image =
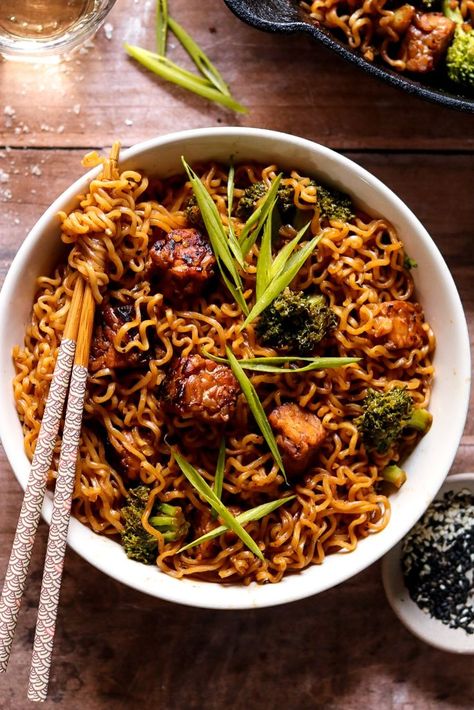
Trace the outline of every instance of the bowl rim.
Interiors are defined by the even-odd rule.
[[[225,4],[236,17],[250,26],[265,32],[285,34],[304,33],[308,34],[314,39],[333,51],[368,74],[395,87],[400,90],[434,103],[449,107],[467,113],[474,113],[474,96],[471,98],[462,94],[457,94],[420,83],[408,76],[396,72],[388,67],[367,61],[362,55],[346,46],[328,32],[304,20],[269,21],[258,15],[258,11],[250,12],[246,2],[242,4],[241,0],[224,0]]]
[[[403,576],[399,564],[403,539],[384,556],[382,564],[382,582],[387,599],[396,616],[412,634],[424,642],[440,650],[460,654],[474,654],[474,635],[470,636],[466,634],[460,637],[467,645],[463,648],[456,642],[459,638],[457,629],[452,629],[437,619],[432,618],[428,613],[421,610],[411,599],[403,580]],[[461,489],[465,484],[470,484],[474,495],[474,472],[464,472],[466,473],[449,474],[438,491],[436,498],[453,489],[453,483],[456,489]]]
[[[117,564],[108,553],[111,541],[97,535],[76,520],[72,518],[67,541],[72,549],[98,569],[114,579],[140,591],[165,600],[202,608],[223,609],[238,609],[261,608],[296,601],[316,594],[344,581],[366,568],[381,557],[403,537],[437,493],[438,485],[423,493],[423,506],[404,523],[401,529],[385,535],[384,544],[372,545],[356,564],[335,565],[335,574],[321,582],[315,573],[312,583],[300,584],[289,581],[300,577],[305,571],[286,576],[277,584],[248,586],[238,585],[227,586],[189,580],[177,580],[165,574],[157,590],[145,580],[145,574],[132,574],[130,565],[144,566],[130,560],[127,565]],[[444,284],[457,317],[458,336],[462,344],[463,360],[459,362],[460,376],[470,382],[470,352],[468,332],[461,302],[452,277],[437,247],[423,226],[407,206],[380,180],[348,158],[324,146],[293,135],[257,128],[223,127],[193,129],[155,137],[135,145],[123,151],[120,162],[129,164],[149,150],[156,151],[166,146],[178,148],[183,141],[197,142],[201,139],[225,138],[231,143],[232,139],[242,139],[277,141],[281,150],[302,149],[310,152],[313,157],[324,157],[341,170],[368,184],[370,189],[385,196],[401,216],[405,218],[431,255],[444,279]],[[60,208],[84,190],[100,168],[96,167],[86,172],[53,201],[30,231],[17,253],[7,274],[0,296],[0,353],[2,348],[2,335],[8,327],[8,310],[18,277],[31,249],[40,242],[43,232],[55,217]],[[27,474],[20,470],[26,457],[8,436],[7,417],[0,417],[0,435],[7,458],[20,485],[25,488]],[[463,401],[457,402],[457,413],[451,441],[460,442],[469,405],[469,387],[465,388]],[[47,494],[41,515],[49,524],[52,508],[52,498]],[[445,453],[445,471],[450,469],[458,446]],[[331,557],[345,557],[346,552]],[[86,543],[92,543],[92,550]]]

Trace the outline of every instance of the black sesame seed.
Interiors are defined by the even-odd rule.
[[[442,499],[435,500],[404,540],[401,561],[405,583],[412,599],[421,609],[450,627],[464,629],[467,634],[474,634],[474,496],[468,491],[462,491],[458,493],[447,492]]]

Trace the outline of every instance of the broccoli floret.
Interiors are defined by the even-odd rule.
[[[126,505],[122,507],[121,512],[124,523],[124,529],[121,534],[122,543],[128,557],[146,564],[152,564],[156,561],[157,553],[157,539],[146,531],[142,524],[141,520],[148,501],[150,490],[145,486],[140,486],[130,490]],[[165,541],[173,541],[183,536],[188,532],[189,525],[185,520],[181,508],[165,504],[160,504],[152,511],[154,515],[149,517],[148,522],[154,527],[160,530]]]
[[[446,57],[446,65],[448,76],[453,82],[465,85],[465,86],[474,87],[474,31],[472,27],[464,23],[464,19],[458,5],[452,6],[452,0],[443,0],[443,13],[457,24],[452,42],[448,49]]]
[[[329,219],[335,219],[346,222],[354,218],[354,206],[349,196],[336,189],[321,185],[312,180],[309,184],[317,188],[316,198],[321,218]],[[267,191],[267,185],[262,181],[253,184],[246,188],[237,206],[236,214],[239,219],[246,221],[256,209],[259,201],[264,197]],[[277,205],[282,217],[289,217],[295,208],[294,199],[294,188],[290,185],[280,185],[277,194],[278,198]]]
[[[453,41],[448,50],[446,57],[446,65],[449,78],[453,81],[467,86],[474,87],[474,32],[472,28],[468,30],[459,25],[455,31]]]
[[[259,202],[266,194],[269,187],[262,181],[253,184],[246,188],[243,195],[240,199],[236,210],[236,214],[239,219],[245,221],[250,217],[257,207]],[[277,194],[277,205],[279,210],[282,215],[286,215],[294,209],[294,188],[290,185],[280,185]]]
[[[354,218],[354,207],[352,201],[349,196],[336,189],[316,184],[317,192],[316,197],[320,212],[320,217],[328,219],[336,219],[345,222],[347,222]]]
[[[245,189],[243,194],[239,201],[236,211],[237,217],[243,221],[246,221],[256,209],[258,201],[267,193],[267,185],[262,181],[251,184]]]
[[[412,268],[416,268],[418,267],[418,263],[412,258],[407,255],[405,255],[404,260],[404,268],[407,270],[411,270]]]
[[[257,334],[262,342],[276,348],[284,348],[302,355],[312,354],[317,344],[337,325],[337,317],[333,310],[327,306],[324,297],[320,295],[305,295],[302,291],[296,292],[287,288],[262,313],[257,324]]]
[[[386,392],[379,392],[369,389],[363,403],[364,411],[355,421],[367,449],[385,453],[400,436],[406,428],[413,428],[423,434],[429,430],[432,420],[432,416],[426,409],[415,409],[412,397],[405,388],[395,387]]]
[[[319,183],[311,179],[306,187],[312,187],[316,188],[316,205],[319,209],[320,218],[325,219],[336,219],[345,222],[347,222],[354,218],[354,206],[350,197],[346,194],[336,189]],[[308,217],[306,211],[297,210],[295,219]],[[291,197],[292,204],[294,204],[294,191],[291,187],[293,193]],[[294,225],[297,228],[296,222]]]
[[[189,225],[195,228],[202,230],[204,229],[204,223],[201,211],[198,205],[195,195],[193,195],[187,200],[184,211],[186,219]]]
[[[278,207],[282,215],[286,215],[292,211],[295,207],[294,200],[295,193],[294,188],[290,185],[281,185],[278,190],[277,194],[278,198]]]

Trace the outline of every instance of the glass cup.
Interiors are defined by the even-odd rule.
[[[9,59],[38,62],[59,61],[60,55],[68,53],[93,37],[117,0],[0,0],[0,54]]]

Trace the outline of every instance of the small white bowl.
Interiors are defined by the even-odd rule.
[[[155,138],[126,150],[121,157],[121,166],[165,177],[182,172],[181,155],[191,163],[213,160],[228,162],[232,155],[235,161],[253,161],[278,164],[282,169],[294,168],[333,184],[352,195],[360,207],[373,215],[382,215],[395,226],[411,257],[420,265],[414,273],[418,297],[439,341],[434,360],[436,375],[430,405],[434,418],[433,425],[406,462],[408,481],[391,499],[391,520],[384,530],[361,541],[354,552],[329,555],[323,565],[314,565],[297,574],[288,575],[279,584],[221,585],[186,579],[178,580],[164,574],[157,569],[128,559],[120,545],[104,536],[97,535],[76,520],[71,521],[68,542],[75,551],[106,574],[138,590],[160,598],[193,606],[224,609],[260,608],[298,600],[325,590],[357,574],[382,556],[406,534],[430,503],[451,467],[463,430],[468,408],[470,375],[470,348],[466,322],[459,296],[448,268],[431,237],[406,205],[379,180],[347,158],[325,147],[295,136],[254,128],[213,128],[192,130]],[[7,275],[0,297],[0,434],[7,457],[21,486],[25,488],[30,466],[24,451],[22,432],[15,406],[11,382],[14,374],[11,353],[13,345],[23,342],[25,328],[29,320],[37,276],[49,272],[63,250],[59,237],[57,212],[74,207],[76,195],[87,191],[90,180],[98,173],[96,168],[84,175],[72,185],[48,208],[22,244]],[[49,493],[43,506],[43,516],[49,523],[52,506]]]
[[[382,572],[383,583],[387,598],[394,612],[406,627],[416,636],[427,643],[441,650],[462,654],[474,654],[474,634],[468,634],[462,629],[453,629],[419,608],[417,604],[411,599],[404,582],[401,566],[402,539],[383,559]],[[456,492],[467,489],[474,495],[474,473],[449,475],[435,498],[440,498],[448,491]]]

